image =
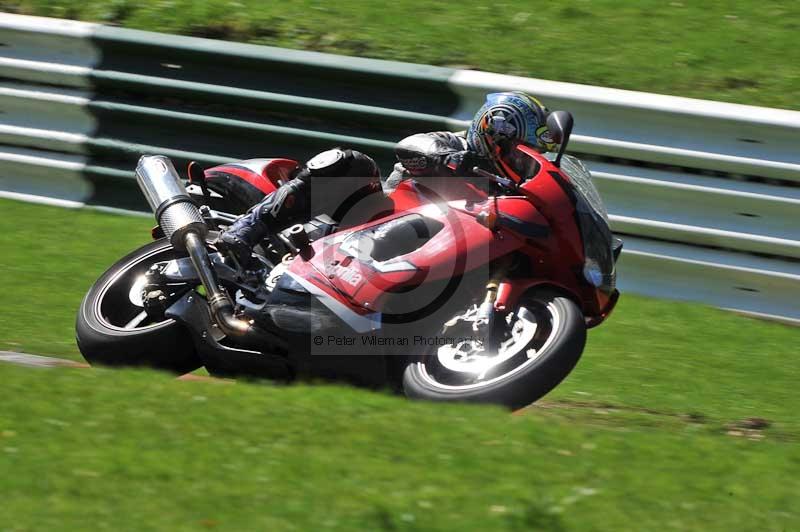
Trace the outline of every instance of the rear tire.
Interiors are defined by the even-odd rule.
[[[419,360],[406,366],[403,377],[403,389],[408,397],[435,401],[496,403],[515,409],[528,405],[543,396],[557,386],[572,370],[581,356],[586,340],[586,327],[582,312],[572,300],[556,293],[542,291],[523,299],[519,305],[535,306],[541,310],[535,314],[542,316],[550,315],[550,328],[547,334],[549,338],[542,341],[533,358],[527,355],[534,346],[535,338],[526,345],[522,360],[518,365],[486,380],[461,384],[447,380],[458,378],[458,373],[450,371],[439,362],[437,352],[428,353]]]
[[[95,283],[81,302],[76,321],[76,337],[79,349],[86,360],[93,365],[118,366],[145,366],[182,374],[192,371],[202,366],[202,362],[197,355],[189,332],[181,325],[171,319],[155,323],[143,322],[142,327],[126,328],[125,324],[144,310],[130,301],[128,294],[136,279],[145,272],[152,264],[177,257],[177,253],[166,239],[161,239],[137,249],[110,267]]]

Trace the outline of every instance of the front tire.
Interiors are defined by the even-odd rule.
[[[134,285],[152,264],[173,259],[179,256],[166,239],[161,239],[137,249],[114,264],[98,279],[81,302],[76,321],[76,337],[79,349],[86,360],[93,365],[118,366],[145,366],[182,374],[192,371],[202,366],[202,362],[197,355],[189,332],[181,325],[171,319],[154,321],[147,317],[143,308],[132,301],[131,293],[135,291]],[[189,287],[176,287],[176,294]]]
[[[522,339],[523,344],[515,349],[519,352],[506,353],[498,351],[494,360],[489,356],[471,361],[468,356],[454,355],[452,346],[439,347],[406,367],[403,377],[403,390],[408,397],[435,401],[496,403],[515,409],[528,405],[552,390],[567,376],[577,363],[585,346],[586,330],[583,314],[572,300],[557,293],[541,291],[523,298],[515,312],[517,316],[535,317],[536,322],[533,334]],[[518,326],[510,317],[509,328]],[[507,342],[513,342],[510,329]],[[519,338],[523,331],[516,334]]]

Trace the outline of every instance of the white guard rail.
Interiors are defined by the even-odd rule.
[[[236,158],[272,155],[302,157],[337,143],[358,147],[374,155],[386,169],[391,162],[393,143],[412,131],[463,128],[489,91],[520,89],[536,95],[552,109],[567,109],[575,115],[576,127],[569,151],[586,160],[608,205],[613,228],[626,242],[619,268],[621,289],[654,296],[701,301],[725,308],[800,323],[800,113],[486,73],[321,54],[150,33],[61,20],[0,14],[0,196],[57,201],[70,205],[89,203],[135,208],[142,205],[130,172],[139,153],[158,151],[179,160],[194,159],[210,164]]]

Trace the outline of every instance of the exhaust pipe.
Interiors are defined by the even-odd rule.
[[[141,156],[136,169],[137,181],[157,221],[174,248],[187,252],[207,293],[207,299],[213,317],[220,328],[227,336],[244,337],[262,335],[261,331],[256,331],[252,322],[236,318],[233,313],[233,304],[224,290],[220,287],[216,273],[211,264],[205,245],[208,229],[197,207],[187,192],[169,158],[162,156]],[[274,335],[268,335],[271,341],[283,341]]]
[[[183,185],[172,163],[166,156],[141,156],[136,169],[136,175],[138,184],[165,235],[176,249],[186,252],[185,235],[192,233],[198,235],[204,240],[207,235],[208,229],[199,211]]]

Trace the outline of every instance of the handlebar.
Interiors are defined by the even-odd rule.
[[[505,178],[482,169],[476,166],[472,168],[472,172],[478,176],[487,179],[507,188],[515,188],[515,182],[510,179]]]

